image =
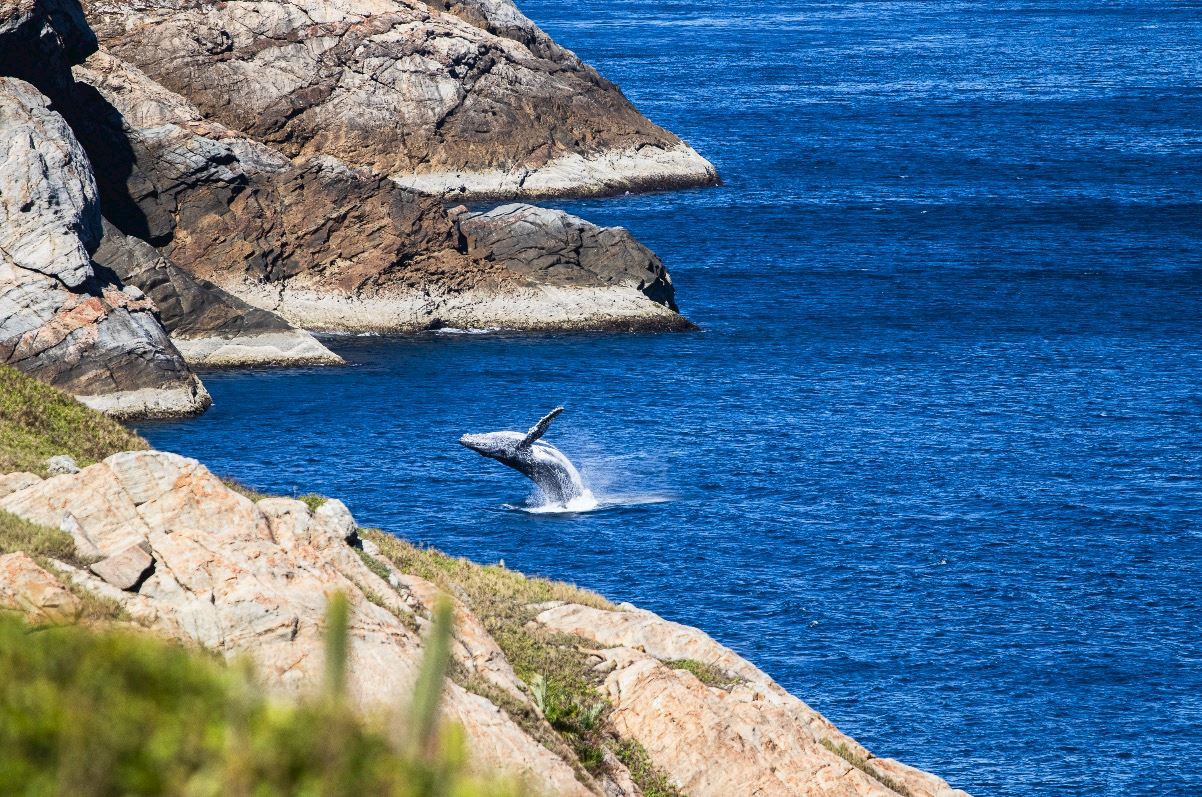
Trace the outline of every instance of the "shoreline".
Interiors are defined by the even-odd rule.
[[[512,168],[472,171],[445,171],[416,174],[397,173],[389,176],[398,185],[425,195],[443,197],[450,201],[480,202],[560,199],[573,200],[659,192],[721,185],[721,179],[713,165],[685,142],[669,148],[646,146],[633,150],[608,150],[587,154],[571,153],[553,158],[540,166],[516,166]]]

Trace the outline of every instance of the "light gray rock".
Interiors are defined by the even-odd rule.
[[[48,472],[52,475],[57,475],[78,473],[80,469],[74,459],[68,455],[57,455],[49,458],[46,463]]]
[[[26,472],[18,472],[8,474],[0,475],[0,498],[3,498],[13,493],[34,485],[39,483],[43,480],[38,475]]]
[[[129,591],[137,591],[137,587],[154,571],[154,561],[146,542],[132,545],[90,566],[90,570],[109,584],[119,589]]]
[[[0,257],[10,265],[52,278],[68,289],[78,288],[92,276],[90,252],[99,244],[101,234],[97,190],[88,159],[63,118],[49,109],[49,101],[32,85],[16,79],[4,79],[0,87]]]
[[[79,399],[120,417],[167,417],[200,413],[211,401],[197,378],[191,373],[161,327],[151,301],[134,299],[95,274],[89,253],[100,242],[101,220],[89,161],[69,127],[29,83],[0,76],[0,263],[0,361],[76,395]]]

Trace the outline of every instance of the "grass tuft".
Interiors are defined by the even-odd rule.
[[[827,739],[818,740],[824,747],[867,775],[903,797],[913,797],[912,793],[907,787],[881,772],[871,765],[869,759],[851,750],[843,743],[836,744]]]
[[[47,477],[46,459],[61,454],[71,455],[82,468],[120,451],[148,449],[148,444],[144,440],[117,422],[83,405],[67,394],[27,376],[8,366],[0,366],[0,474],[26,470]]]
[[[728,690],[744,682],[742,678],[734,677],[717,667],[694,659],[681,659],[663,662],[670,668],[687,671],[691,673],[707,686]]]
[[[57,529],[32,523],[10,513],[0,510],[0,555],[18,552],[24,552],[35,558],[42,557],[68,563],[80,567],[85,567],[92,562],[84,560],[77,552],[74,541],[68,533]]]
[[[306,504],[311,512],[315,512],[329,500],[327,497],[312,493],[299,496],[297,500],[299,500]]]

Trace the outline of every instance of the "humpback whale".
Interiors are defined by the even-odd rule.
[[[536,484],[548,503],[571,509],[580,504],[582,498],[592,504],[592,496],[585,486],[578,471],[563,453],[553,446],[540,440],[554,419],[565,410],[562,406],[551,411],[525,433],[510,431],[463,435],[458,441],[464,446],[488,458],[494,459],[520,472]]]

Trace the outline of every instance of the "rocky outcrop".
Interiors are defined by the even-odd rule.
[[[625,287],[641,293],[653,302],[673,311],[677,311],[671,279],[659,258],[621,227],[602,228],[575,216],[558,211],[523,204],[509,204],[484,213],[469,213],[459,216],[459,226],[465,237],[469,255],[502,265],[533,283],[557,287],[580,287],[590,281],[597,287]]]
[[[73,119],[97,166],[106,215],[127,234],[158,243],[164,256],[198,282],[215,287],[301,327],[339,331],[411,331],[443,326],[539,329],[679,329],[691,326],[674,311],[671,283],[658,260],[623,231],[603,230],[559,212],[525,207],[516,212],[461,215],[459,224],[437,201],[421,197],[372,172],[351,168],[329,156],[290,161],[275,151],[202,116],[197,108],[107,52],[100,52],[75,72],[88,89]],[[152,293],[162,309],[170,305],[169,297]],[[163,320],[178,338],[170,312]]]
[[[319,365],[342,364],[342,358],[330,351],[309,333],[294,327],[277,315],[251,306],[217,287],[194,278],[146,242],[125,235],[106,221],[104,236],[95,257],[98,268],[110,270],[117,281],[140,290],[156,304],[161,322],[187,363],[193,366],[216,367],[256,365]]]
[[[106,578],[61,563],[54,565],[63,581],[119,603],[133,620],[169,636],[202,645],[229,657],[250,656],[268,687],[287,695],[315,689],[323,671],[322,633],[327,601],[337,591],[347,595],[353,606],[350,623],[349,694],[361,706],[374,712],[400,709],[399,696],[409,694],[422,656],[421,619],[390,585],[369,568],[351,546],[357,527],[341,502],[329,501],[314,512],[300,501],[275,497],[255,503],[231,490],[196,461],[159,451],[118,454],[76,473],[37,482],[0,499],[0,508],[35,523],[63,528],[75,537],[78,548],[105,559],[91,568]],[[583,797],[593,794],[565,762],[531,738],[494,704],[451,683],[445,696],[446,713],[463,724],[478,764],[525,776],[549,794]],[[122,567],[106,567],[118,559]]]
[[[486,197],[597,195],[634,190],[711,184],[717,179],[712,166],[676,137],[642,117],[616,87],[544,35],[507,0],[373,0],[369,2],[290,0],[255,3],[89,0],[87,13],[101,40],[115,55],[137,66],[161,84],[192,101],[209,117],[294,157],[333,156],[355,167],[367,166],[423,193]]]
[[[160,327],[152,303],[96,275],[90,257],[100,240],[101,224],[96,188],[86,155],[63,118],[50,109],[48,100],[29,84],[13,78],[0,79],[0,360],[72,393],[86,403],[119,416],[160,417],[194,414],[208,406],[209,397]]]
[[[552,630],[586,640],[603,660],[598,667],[608,673],[604,685],[614,705],[613,721],[620,733],[641,743],[656,764],[672,774],[683,791],[693,797],[726,797],[733,794],[826,795],[833,797],[968,797],[937,777],[889,759],[878,759],[798,698],[787,692],[759,669],[697,629],[666,621],[652,613],[625,605],[622,611],[610,611],[572,604],[552,606],[538,615],[537,621]],[[709,687],[688,671],[668,665],[683,660],[698,662],[724,674],[728,683]]]
[[[78,616],[81,606],[78,599],[57,577],[40,566],[29,556],[21,551],[0,556],[0,608],[20,612],[35,622],[71,622]]]

